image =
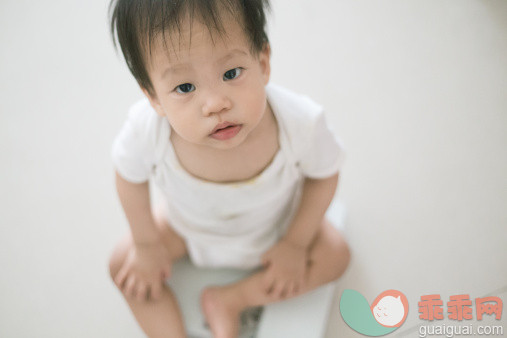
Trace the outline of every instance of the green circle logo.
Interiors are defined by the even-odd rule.
[[[388,334],[394,331],[403,324],[408,313],[408,301],[405,295],[399,291],[395,290],[387,290],[378,295],[370,307],[364,295],[354,290],[347,289],[343,291],[340,301],[340,311],[342,317],[349,327],[361,334],[369,336],[380,336]]]

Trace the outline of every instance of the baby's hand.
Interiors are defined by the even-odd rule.
[[[159,299],[162,289],[164,280],[170,276],[172,259],[169,252],[161,242],[155,242],[154,243],[133,245],[115,279],[115,283],[122,291],[126,297],[135,298],[141,302],[150,298],[154,300]]]
[[[263,265],[267,266],[263,285],[266,292],[278,299],[282,299],[286,297],[293,296],[301,289],[305,286],[305,280],[307,265],[307,250],[303,247],[282,239],[262,256]]]

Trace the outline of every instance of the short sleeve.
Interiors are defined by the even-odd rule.
[[[345,157],[345,151],[341,141],[326,123],[325,114],[321,111],[313,116],[306,144],[299,163],[303,174],[307,177],[312,178],[324,178],[329,177],[337,173],[342,167]]]
[[[150,132],[149,128],[150,112],[145,109],[147,105],[138,103],[132,107],[128,114],[128,118],[122,127],[115,139],[112,146],[112,158],[113,164],[118,173],[126,180],[135,183],[142,183],[149,179],[154,164],[155,152],[155,148],[150,139]]]

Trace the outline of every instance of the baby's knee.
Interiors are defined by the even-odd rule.
[[[117,256],[113,253],[109,258],[109,265],[108,263],[109,268],[109,272],[111,279],[114,279],[121,267],[121,263],[122,263]]]
[[[350,264],[351,256],[351,251],[349,246],[347,242],[343,239],[335,243],[334,242],[333,251],[333,255],[335,262],[334,261],[335,271],[335,280],[342,276],[345,271]]]
[[[319,250],[318,257],[326,262],[324,264],[329,268],[328,272],[330,273],[333,280],[337,279],[341,277],[350,263],[351,257],[351,251],[348,243],[343,235],[343,233],[334,227],[330,223],[326,223],[321,234],[322,250]]]
[[[123,238],[115,247],[109,258],[108,267],[109,265],[109,273],[112,279],[114,279],[120,270],[122,266],[128,252],[130,245],[130,236],[128,235]]]
[[[350,264],[351,256],[351,252],[349,244],[344,240],[340,248],[340,256],[342,257],[343,263],[345,266],[346,267]]]

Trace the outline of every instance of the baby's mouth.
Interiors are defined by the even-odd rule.
[[[242,125],[240,124],[236,124],[228,122],[224,122],[217,125],[210,134],[209,136],[217,140],[224,141],[232,138],[238,134],[242,127]]]
[[[219,129],[215,132],[217,132],[229,129],[235,127],[234,125],[230,125],[232,126],[228,126],[224,128]]]
[[[212,135],[220,131],[221,131],[232,128],[237,126],[238,125],[228,122],[224,122],[219,124],[213,129],[213,131],[209,134]]]

